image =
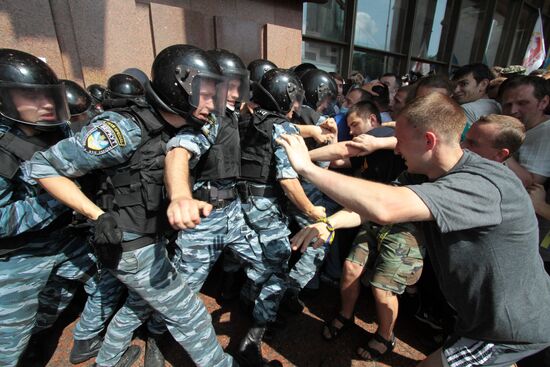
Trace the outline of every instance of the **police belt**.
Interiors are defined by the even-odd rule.
[[[227,206],[237,198],[238,194],[235,188],[225,189],[219,189],[215,187],[205,188],[207,187],[202,187],[194,192],[193,196],[195,199],[207,202],[214,206],[217,209],[222,208]]]
[[[121,242],[122,252],[127,252],[136,250],[161,241],[162,237],[155,234],[147,235],[128,241]]]
[[[282,193],[280,187],[266,186],[255,186],[252,184],[245,181],[242,181],[237,184],[238,193],[242,201],[246,201],[249,196],[254,196],[268,198],[279,198]]]
[[[2,257],[9,253],[25,247],[29,242],[45,241],[55,236],[60,232],[66,229],[71,222],[72,216],[72,212],[67,211],[53,221],[45,228],[35,231],[25,232],[15,236],[0,238],[0,257]]]

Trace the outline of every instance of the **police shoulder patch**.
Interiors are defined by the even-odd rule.
[[[84,149],[89,153],[95,155],[101,155],[106,153],[118,146],[125,146],[125,140],[118,126],[113,121],[105,120],[100,124],[95,126],[86,133],[84,137]]]

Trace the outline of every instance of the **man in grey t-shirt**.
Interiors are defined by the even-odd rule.
[[[436,275],[449,304],[456,310],[458,318],[454,334],[446,342],[442,349],[429,356],[420,366],[507,366],[550,345],[550,279],[546,274],[537,250],[536,219],[529,197],[514,174],[504,166],[487,160],[460,148],[460,135],[466,122],[461,107],[445,96],[435,93],[415,100],[402,111],[396,123],[397,152],[406,160],[408,173],[425,174],[429,180],[423,184],[395,187],[343,176],[315,167],[310,161],[305,147],[298,138],[285,136],[280,141],[285,147],[295,170],[347,209],[352,210],[372,221],[382,224],[422,220],[427,240],[426,245],[433,262]]]

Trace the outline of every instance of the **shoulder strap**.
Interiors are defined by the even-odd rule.
[[[19,169],[20,161],[15,155],[3,149],[0,149],[0,176],[1,176],[10,180],[13,179],[15,175]]]

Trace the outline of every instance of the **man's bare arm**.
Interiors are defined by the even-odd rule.
[[[430,211],[424,202],[411,190],[405,187],[396,187],[346,176],[315,166],[311,161],[305,145],[302,138],[297,136],[283,135],[278,141],[285,149],[294,169],[301,175],[315,185],[323,192],[344,207],[359,214],[367,219],[380,224],[387,224],[400,222],[425,221],[433,219]]]
[[[185,148],[174,148],[167,153],[165,160],[165,183],[170,203],[167,210],[167,215],[170,225],[175,229],[182,229],[193,228],[201,222],[200,216],[209,216],[213,206],[205,202],[193,199],[192,195],[189,172],[189,160],[192,156]]]
[[[51,177],[36,179],[36,181],[46,189],[54,198],[79,213],[92,220],[95,220],[105,212],[89,199],[71,179],[61,176],[54,176],[56,177]]]
[[[317,220],[326,216],[325,208],[321,206],[315,206],[309,199],[305,193],[298,179],[292,178],[294,179],[286,179],[278,180],[285,194],[289,199],[298,209],[304,213],[313,220]]]
[[[510,157],[505,163],[518,177],[522,182],[525,187],[529,187],[536,183],[538,184],[542,184],[546,181],[547,177],[536,174],[530,172],[519,163],[514,157]]]

